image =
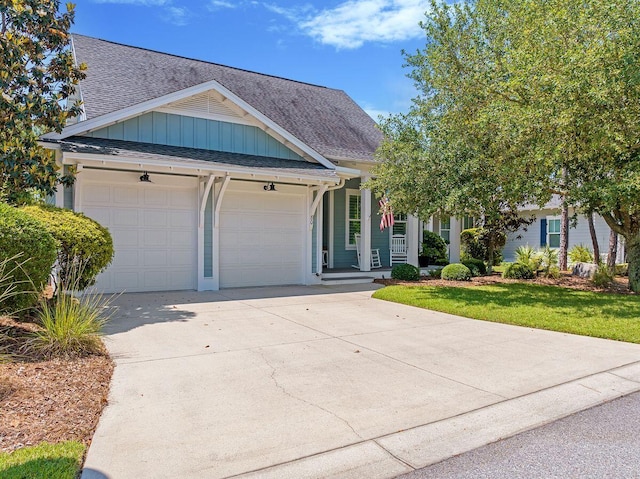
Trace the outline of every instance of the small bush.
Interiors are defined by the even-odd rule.
[[[406,281],[418,281],[420,278],[420,272],[418,268],[410,264],[398,264],[393,267],[391,273],[391,278]]]
[[[38,298],[49,278],[55,260],[58,244],[51,234],[47,232],[44,224],[16,208],[0,202],[0,261],[5,261],[6,285],[11,285],[12,294],[8,295],[0,300],[0,311],[11,314],[31,308],[37,304]]]
[[[447,259],[447,246],[444,240],[437,234],[426,230],[423,231],[422,254],[426,259],[427,265],[438,264],[438,261]]]
[[[437,279],[439,279],[441,278],[442,268],[435,268],[437,269],[429,270],[428,273],[429,277]]]
[[[514,279],[534,279],[534,272],[528,265],[520,263],[512,263],[512,264],[507,265],[502,275],[503,278]]]
[[[551,248],[547,245],[542,249],[541,254],[542,261],[541,263],[541,267],[544,271],[545,277],[554,277],[553,274],[554,269],[557,269],[559,255],[558,250]],[[559,269],[557,275],[556,277],[559,277]]]
[[[462,264],[468,267],[472,273],[473,276],[477,276],[486,275],[487,271],[484,261],[474,258],[470,258],[462,262]]]
[[[440,258],[435,261],[435,265],[438,266],[446,266],[450,264],[447,258]]]
[[[615,275],[620,276],[628,276],[628,263],[621,263],[615,265]]]
[[[472,258],[480,259],[484,261],[489,261],[489,254],[488,247],[490,240],[489,231],[484,228],[470,228],[462,231],[460,235],[462,256],[466,260]],[[493,264],[496,265],[502,263],[502,249],[506,243],[507,235],[501,232],[497,237],[496,243],[493,254]]]
[[[519,246],[515,251],[515,255],[516,263],[527,265],[532,271],[537,271],[541,267],[542,261],[542,254],[538,251],[527,244],[526,246]]]
[[[69,273],[68,279],[69,283],[61,283],[56,296],[50,300],[42,298],[38,314],[38,320],[43,329],[33,332],[28,344],[28,348],[46,359],[59,357],[66,358],[78,357],[101,351],[103,347],[101,339],[101,330],[108,318],[107,310],[112,298],[105,298],[100,294],[87,294],[77,297],[67,291],[78,290],[77,283],[83,275],[80,268],[74,267]]]
[[[593,263],[594,259],[592,250],[584,245],[576,245],[568,251],[568,256],[571,263],[576,263],[580,262],[587,263]]]
[[[463,264],[457,263],[453,263],[443,268],[441,275],[442,279],[446,280],[457,281],[467,281],[471,280],[472,274],[469,268]]]
[[[610,270],[607,267],[603,266],[602,267],[598,267],[591,280],[594,285],[598,287],[604,288],[610,286],[614,280],[614,276]]]
[[[60,281],[68,283],[71,269],[79,265],[83,275],[77,279],[77,288],[82,290],[94,284],[96,276],[110,264],[114,254],[112,238],[108,230],[95,221],[81,214],[69,210],[46,205],[24,207],[23,211],[44,223],[48,232],[61,243],[58,253],[58,264],[60,268]]]

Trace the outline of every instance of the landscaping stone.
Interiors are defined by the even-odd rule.
[[[572,275],[577,276],[584,278],[592,278],[595,274],[597,270],[598,266],[596,264],[580,262],[573,265]]]

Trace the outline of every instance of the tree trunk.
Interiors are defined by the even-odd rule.
[[[567,262],[568,240],[569,221],[568,206],[566,201],[563,197],[561,216],[560,235],[560,241],[558,259],[559,263],[558,264],[560,270],[563,271],[567,270]]]
[[[607,262],[607,266],[610,271],[613,272],[615,271],[615,267],[617,254],[618,242],[618,234],[612,230],[610,230]]]
[[[487,248],[487,259],[488,257],[487,266],[487,274],[491,274],[493,269],[494,257],[494,252],[495,248],[493,244],[493,241],[490,241]]]
[[[588,225],[593,247],[594,264],[598,265],[600,262],[600,251],[596,232],[594,223],[593,212],[589,212],[586,216],[588,221]]]
[[[629,286],[632,291],[636,292],[640,292],[640,236],[638,235],[630,239],[627,238],[628,271],[629,279]]]

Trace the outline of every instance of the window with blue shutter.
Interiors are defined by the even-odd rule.
[[[547,242],[547,219],[543,217],[540,221],[540,246],[542,247],[546,246]]]

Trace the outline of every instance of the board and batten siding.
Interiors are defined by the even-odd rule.
[[[537,219],[529,226],[525,232],[522,228],[519,232],[509,234],[507,242],[503,250],[503,259],[510,262],[515,260],[515,250],[520,246],[528,245],[534,248],[544,247],[541,241],[544,227],[544,235],[546,239],[546,219],[550,216],[559,217],[561,213],[557,210],[551,210],[545,209],[532,212]],[[592,240],[589,231],[587,218],[583,215],[578,215],[576,227],[570,227],[568,236],[569,244],[569,249],[577,245],[583,245],[593,250]],[[602,217],[594,214],[594,223],[601,253],[606,253],[608,248],[610,229]],[[569,212],[570,216],[575,213],[571,210]]]
[[[157,112],[150,112],[140,116],[121,121],[110,126],[85,134],[90,137],[194,148],[294,160],[305,161],[302,157],[257,127],[253,126],[167,113]]]
[[[353,189],[360,190],[360,179],[353,179],[346,182],[345,187],[334,192],[334,237],[333,268],[347,268],[357,264],[357,256],[355,248],[347,250],[345,246],[346,240],[346,189]],[[385,229],[382,233],[379,228],[380,216],[377,214],[379,210],[378,200],[372,194],[371,219],[371,249],[379,249],[382,265],[385,267],[389,266],[390,258],[390,246],[389,229]]]

